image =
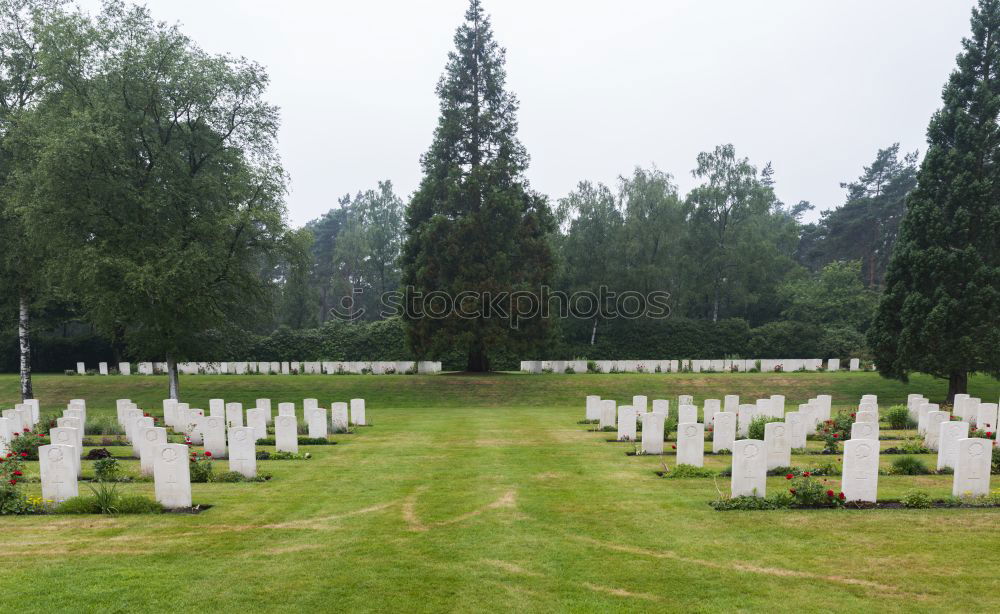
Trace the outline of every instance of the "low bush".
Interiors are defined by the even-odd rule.
[[[200,455],[196,452],[192,452],[190,458],[190,481],[193,483],[206,483],[212,481],[213,473],[213,462],[211,452],[207,451]]]
[[[789,508],[792,503],[792,499],[785,495],[775,495],[767,497],[760,497],[746,496],[721,498],[710,502],[710,506],[717,511],[746,510],[768,510],[785,509]]]
[[[93,448],[82,458],[85,460],[98,460],[103,459],[112,458],[112,454],[105,448]]]
[[[7,446],[9,452],[18,457],[28,460],[38,460],[38,447],[50,443],[47,433],[33,431],[25,427],[21,433],[14,433]]]
[[[114,417],[99,417],[88,419],[84,427],[85,435],[125,435],[124,429]]]
[[[891,473],[897,475],[926,475],[932,473],[922,459],[911,456],[904,456],[894,460],[893,459]]]
[[[122,476],[122,470],[116,458],[108,456],[100,459],[94,463],[95,476],[98,481],[116,481]]]
[[[108,504],[102,504],[96,496],[80,496],[68,499],[55,507],[54,512],[58,514],[113,514],[117,515],[132,514],[155,514],[165,511],[162,505],[154,500],[144,496],[132,494],[128,495],[122,495],[115,493],[114,499]],[[114,511],[102,511],[102,509],[112,510]]]
[[[925,493],[917,491],[908,491],[900,500],[903,507],[915,509],[921,509],[930,508],[932,505],[932,500],[930,496]]]
[[[789,492],[793,500],[793,505],[807,507],[840,507],[844,504],[845,496],[843,492],[838,492],[828,488],[826,484],[820,482],[809,472],[804,472],[798,477],[791,473],[786,474],[786,479],[791,482]]]
[[[226,471],[214,475],[211,480],[212,482],[221,483],[261,482],[270,480],[272,476],[269,474],[259,474],[252,478],[235,471]]]
[[[31,513],[31,506],[20,485],[23,481],[23,458],[10,451],[4,458],[0,458],[0,515],[17,515]]]
[[[891,429],[901,429],[912,428],[917,426],[910,416],[908,408],[904,405],[897,405],[889,408],[885,415]]]
[[[670,478],[694,478],[711,477],[717,474],[711,469],[703,467],[698,467],[686,464],[677,464],[672,471],[664,472],[663,477]]]
[[[278,451],[270,452],[262,450],[258,451],[256,456],[257,460],[308,460],[312,458],[311,453],[294,453],[282,451]]]
[[[757,416],[752,419],[749,427],[747,439],[752,439],[763,440],[765,436],[765,428],[768,423],[781,422],[785,419],[771,416]]]
[[[337,443],[324,438],[314,438],[299,436],[298,439],[298,445],[334,445]],[[257,439],[257,444],[263,446],[271,446],[275,445],[275,439],[272,437]]]

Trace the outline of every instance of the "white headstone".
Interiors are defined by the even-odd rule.
[[[319,407],[318,400],[314,398],[308,398],[303,400],[303,410],[307,410]]]
[[[51,444],[70,447],[73,451],[72,456],[74,463],[77,477],[82,474],[82,447],[80,444],[80,432],[79,428],[63,427],[50,428],[49,435]]]
[[[841,491],[845,494],[845,502],[858,501],[875,502],[877,497],[878,474],[880,445],[877,440],[863,439],[853,439],[844,443],[844,448]]]
[[[693,422],[679,423],[677,429],[677,464],[682,464],[700,467],[704,466],[704,424]]]
[[[325,439],[328,435],[326,408],[312,407],[304,410],[308,428],[308,436],[311,438],[320,438]]]
[[[783,418],[785,413],[785,395],[773,395],[770,397],[771,405],[771,416],[778,418]]]
[[[929,413],[934,411],[938,411],[940,407],[936,404],[924,403],[918,406],[918,434],[925,435],[926,433],[927,418]]]
[[[271,424],[273,421],[273,416],[271,400],[269,399],[257,399],[255,404],[256,408],[264,410],[265,412],[267,424]]]
[[[641,449],[643,454],[662,454],[664,446],[664,418],[662,414],[649,412],[641,416],[643,433],[641,444]]]
[[[77,372],[80,375],[85,375],[86,373],[85,363],[81,362],[77,362],[76,364]]]
[[[203,444],[205,451],[210,452],[213,457],[218,458],[224,457],[227,451],[226,436],[226,422],[221,418],[217,416],[208,416],[201,419],[201,432],[204,442]]]
[[[737,417],[735,413],[731,412],[720,412],[714,415],[713,432],[713,452],[718,453],[724,450],[732,451],[736,435],[736,427]]]
[[[837,372],[840,368],[840,359],[836,358],[828,358],[827,370],[831,372]]]
[[[660,399],[656,399],[652,401],[652,412],[662,414],[665,420],[669,417],[669,400]]]
[[[220,417],[225,418],[226,415],[225,410],[226,405],[224,399],[209,399],[209,416]]]
[[[599,395],[587,395],[586,400],[585,419],[589,421],[599,420],[600,412],[599,403],[601,399]]]
[[[947,468],[955,469],[957,464],[958,450],[958,443],[960,439],[968,438],[970,424],[963,421],[945,421],[940,424],[940,429],[938,446],[937,469],[939,470]]]
[[[861,412],[856,412],[855,417],[856,422],[869,423],[873,424],[878,425],[879,421],[879,417],[877,412],[869,411],[859,411]]]
[[[739,395],[725,395],[724,400],[723,407],[723,411],[735,414],[738,412],[739,402],[740,398]]]
[[[618,407],[617,426],[618,426],[617,441],[636,441],[637,413],[633,407],[623,406]]]
[[[744,437],[748,435],[750,423],[752,422],[756,409],[756,405],[746,404],[738,405],[738,413],[737,436]]]
[[[732,461],[731,493],[732,497],[745,496],[765,497],[766,492],[767,454],[764,441],[745,439],[736,441],[734,445]]]
[[[131,375],[131,367],[129,362],[119,362],[119,373],[124,376],[127,376]]]
[[[347,433],[349,429],[349,413],[348,404],[343,402],[336,402],[331,404],[331,425],[334,433]]]
[[[785,413],[785,423],[788,428],[790,446],[794,449],[798,449],[805,448],[807,444],[807,434],[808,436],[807,422],[809,418],[799,411]]]
[[[616,402],[613,400],[600,400],[601,412],[598,427],[602,429],[615,426],[616,416]]]
[[[287,415],[296,416],[295,403],[278,403],[278,415]]]
[[[878,423],[866,422],[856,422],[852,424],[851,435],[851,440],[860,439],[864,439],[878,441],[879,437],[879,430]]]
[[[992,403],[980,403],[978,410],[978,414],[976,420],[977,430],[988,431],[992,433],[996,431],[998,416],[998,404]]]
[[[139,429],[138,439],[140,443],[139,455],[140,459],[140,470],[143,475],[152,475],[153,471],[155,452],[159,446],[167,443],[167,433],[165,428],[152,426]]]
[[[42,497],[56,502],[60,502],[70,498],[78,496],[78,469],[79,463],[75,446],[52,444],[38,447]]]
[[[225,417],[228,428],[235,426],[240,427],[244,426],[242,403],[227,403]]]
[[[694,403],[693,396],[689,395],[678,395],[678,405],[693,405]]]
[[[165,399],[162,403],[164,419],[164,424],[169,427],[176,428],[176,411],[178,403],[176,399]]]
[[[860,360],[855,358],[849,359],[849,371],[860,371]]]
[[[108,364],[105,362],[100,362],[99,365],[99,374],[105,376],[109,374],[108,368]]]
[[[155,427],[155,423],[152,417],[145,417],[145,416],[136,420],[133,425],[134,438],[132,442],[132,451],[135,458],[141,459],[142,447],[144,444],[141,436],[143,429]]]
[[[991,440],[976,438],[963,438],[958,441],[958,452],[953,481],[953,497],[969,495],[976,496],[989,494],[990,475],[993,443]]]
[[[721,406],[721,401],[718,399],[705,399],[703,403],[703,420],[704,424],[708,425],[712,424],[712,420],[715,413],[722,411]]]
[[[692,405],[680,405],[678,409],[678,423],[698,422],[698,410],[696,406]]]
[[[202,409],[194,408],[196,409],[189,409],[183,412],[187,417],[189,426],[185,433],[193,445],[203,445],[203,434],[204,422],[206,418]]]
[[[155,447],[153,451],[153,467],[155,499],[166,508],[177,508],[192,507],[192,501],[188,449],[187,445],[165,443]],[[208,420],[214,419],[209,416]]]
[[[949,412],[935,411],[927,413],[925,424],[924,446],[931,450],[937,451],[939,446],[940,427],[941,423],[949,421],[950,416]]]
[[[229,431],[229,470],[239,473],[249,478],[256,477],[256,433],[253,427],[231,427]]]
[[[364,399],[351,399],[350,404],[350,420],[352,424],[360,425],[363,426],[367,424],[366,419],[366,408]]]
[[[648,410],[648,401],[647,396],[643,395],[634,395],[632,399],[632,406],[636,413],[639,414],[646,413]]]
[[[767,454],[767,469],[770,470],[779,467],[786,467],[791,465],[791,449],[789,431],[784,422],[773,422],[765,424],[765,437],[764,441]]]
[[[274,421],[276,450],[281,451],[294,453],[298,453],[297,421],[295,415],[285,415],[279,414]]]
[[[252,408],[247,410],[246,415],[247,427],[252,428],[255,436],[255,440],[267,439],[267,429],[266,414],[264,410],[259,408]]]

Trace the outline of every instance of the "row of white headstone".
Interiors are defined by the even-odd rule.
[[[701,427],[681,428],[685,425],[698,424],[699,413],[691,395],[680,395],[678,399],[678,450],[703,444],[706,427],[713,435],[713,452],[732,450],[735,438],[747,436],[751,422],[759,416],[783,419],[783,423],[776,422],[765,425],[765,433],[772,432],[768,441],[774,440],[772,456],[777,467],[789,464],[779,460],[789,457],[791,448],[805,448],[807,435],[814,432],[819,423],[830,418],[832,402],[831,395],[821,395],[800,406],[796,412],[785,412],[785,396],[773,394],[770,398],[756,400],[754,404],[741,404],[739,395],[727,395],[722,399],[706,399],[703,403]],[[597,394],[586,397],[586,420],[597,420],[600,429],[617,426],[619,441],[636,441],[636,420],[654,420],[651,433],[663,432],[663,426],[670,413],[670,400],[658,399],[652,401],[652,412],[647,412],[648,397],[641,395],[633,396],[631,405],[616,406],[615,400],[602,400]],[[652,454],[662,453],[662,441],[646,442],[646,423],[643,422],[642,452]],[[645,417],[658,413],[659,419]],[[701,444],[695,442],[700,438]]]
[[[603,360],[593,361],[597,370],[602,373],[628,373],[727,372],[747,372],[753,369],[758,369],[763,372],[817,371],[823,367],[823,359],[722,359],[708,360],[699,359],[695,360]],[[588,360],[571,360],[569,361],[521,361],[520,368],[522,372],[535,374],[546,372],[564,373],[568,372],[583,373],[588,372]],[[841,367],[841,359],[827,359],[826,364],[826,371],[839,371]],[[860,360],[855,358],[848,361],[848,370],[853,371],[862,371]]]
[[[285,362],[194,362],[178,363],[178,372],[185,375],[256,374],[371,374],[381,375],[414,373],[425,374],[441,373],[441,361],[390,361],[312,362],[287,361]],[[136,372],[141,376],[167,373],[167,363],[159,362],[140,362]],[[131,375],[131,362],[120,362],[118,366],[118,374],[123,375]],[[98,374],[109,375],[109,364],[101,361],[98,365]],[[76,369],[78,374],[85,375],[87,371],[85,362],[77,362]]]
[[[6,454],[9,450],[9,444],[15,436],[21,436],[24,432],[32,430],[39,422],[40,407],[37,399],[29,399],[22,403],[15,404],[14,408],[0,410],[0,453]]]

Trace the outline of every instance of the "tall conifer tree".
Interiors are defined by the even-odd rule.
[[[880,374],[905,380],[910,372],[918,371],[949,379],[948,400],[966,390],[968,373],[980,371],[1000,376],[1000,169],[1000,130],[997,122],[1000,111],[1000,0],[981,0],[973,11],[971,36],[964,40],[957,67],[943,90],[943,107],[932,117],[928,130],[928,151],[918,174],[918,185],[909,198],[900,236],[887,273],[885,288],[869,338]]]
[[[488,314],[488,301],[508,292],[535,292],[552,277],[553,263],[548,237],[555,223],[545,198],[531,190],[524,176],[529,157],[516,136],[518,103],[515,96],[505,90],[505,52],[493,38],[490,22],[479,0],[471,0],[464,21],[455,34],[455,46],[436,89],[440,100],[440,117],[430,149],[421,159],[424,177],[407,210],[407,238],[403,256],[408,341],[418,356],[429,357],[457,349],[467,354],[467,368],[471,371],[485,371],[490,369],[490,353],[504,348],[525,347],[545,337],[546,323],[540,318],[519,321],[515,315]],[[444,302],[435,303],[434,314],[421,310],[421,299],[434,291],[458,299],[443,313],[436,308]]]

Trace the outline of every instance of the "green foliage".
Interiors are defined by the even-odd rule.
[[[866,288],[861,280],[861,260],[851,261],[836,261],[828,264],[816,275],[787,282],[781,289],[781,297],[788,305],[782,314],[787,319],[819,326],[840,326],[858,331],[866,329],[876,305],[877,297],[873,291]]]
[[[925,493],[918,491],[909,491],[901,497],[901,502],[904,507],[914,509],[921,509],[930,508],[932,505],[932,500],[930,496]]]
[[[437,88],[441,113],[432,144],[421,160],[424,176],[406,211],[407,240],[403,252],[403,284],[406,288],[408,342],[418,356],[434,356],[459,348],[467,353],[466,368],[471,371],[491,370],[491,353],[501,347],[532,347],[548,337],[548,318],[488,317],[487,312],[465,317],[454,304],[438,317],[423,317],[420,296],[438,290],[455,297],[464,292],[538,291],[542,285],[550,285],[555,266],[549,242],[555,224],[545,197],[531,191],[523,175],[528,163],[527,153],[516,137],[517,98],[505,91],[504,52],[494,39],[489,18],[484,14],[480,0],[471,0],[464,21],[455,34],[455,46]]]
[[[787,495],[780,494],[767,497],[742,496],[721,498],[710,502],[711,507],[717,511],[727,511],[740,510],[747,511],[766,510],[787,509],[792,504],[792,499]]]
[[[24,211],[29,232],[44,236],[51,279],[79,300],[89,321],[110,338],[125,342],[133,354],[179,359],[202,356],[205,348],[240,322],[251,323],[267,304],[269,277],[260,273],[278,252],[283,234],[285,177],[277,156],[278,109],[262,100],[269,79],[260,66],[235,56],[210,56],[174,27],[154,20],[145,8],[109,2],[97,19],[80,14],[62,21],[53,48],[41,54],[44,72],[53,80],[51,91],[59,92],[25,116],[24,149],[30,151],[10,188]]]
[[[898,429],[912,428],[913,424],[913,420],[910,416],[908,408],[904,405],[896,405],[889,408],[886,413],[886,418],[889,424],[890,428],[900,430]]]
[[[98,482],[96,486],[92,484],[86,484],[93,494],[94,504],[97,513],[102,514],[117,514],[119,510],[117,504],[120,497],[117,483],[102,482]]]
[[[308,460],[312,458],[311,453],[295,453],[283,451],[275,451],[271,452],[263,450],[259,450],[256,456],[257,460]]]
[[[23,460],[19,455],[9,454],[0,459],[0,515],[15,515],[27,513],[32,509],[28,500],[21,487],[23,480],[23,471],[24,467]]]
[[[767,423],[783,422],[783,419],[771,416],[755,416],[752,420],[748,428],[748,439],[752,439],[763,440],[765,435],[765,427]]]
[[[213,460],[207,451],[200,455],[196,452],[192,452],[190,458],[190,481],[193,483],[204,483],[212,481],[213,475]]]
[[[28,460],[38,460],[38,448],[43,445],[50,443],[48,435],[39,430],[35,431],[25,428],[22,433],[16,433],[7,446],[9,451],[16,457]]]
[[[108,457],[95,461],[94,466],[95,476],[97,480],[104,482],[104,481],[113,482],[118,480],[122,475],[122,470],[117,460],[112,457]]]
[[[922,459],[912,456],[903,456],[892,461],[891,472],[897,475],[928,475],[932,472]]]
[[[145,496],[132,494],[117,494],[109,501],[101,502],[97,496],[81,496],[70,498],[56,506],[54,510],[55,514],[113,514],[117,515],[136,514],[158,514],[164,511],[162,505],[150,498]]]
[[[982,372],[1000,376],[1000,312],[995,308],[1000,300],[1000,251],[996,238],[1000,233],[995,186],[1000,178],[997,109],[1000,105],[1000,83],[992,77],[1000,71],[1000,50],[994,42],[1000,37],[1000,2],[984,0],[973,10],[972,31],[957,59],[957,67],[943,89],[943,107],[932,116],[928,129],[928,150],[918,173],[918,185],[908,198],[906,212],[886,277],[886,286],[868,339],[881,375],[905,380],[914,370],[950,379],[949,395],[964,391],[968,372]]]
[[[695,478],[712,477],[716,475],[716,472],[710,468],[700,467],[684,464],[677,464],[672,471],[666,471],[662,477],[671,478]]]
[[[809,472],[805,472],[797,477],[790,473],[786,475],[786,479],[790,482],[789,493],[793,499],[793,504],[797,506],[812,507],[841,507],[844,503],[844,494],[829,488],[824,483],[817,479]]]
[[[233,483],[256,482],[262,482],[267,481],[271,478],[270,474],[259,474],[252,478],[246,476],[236,471],[225,471],[214,475],[211,479],[212,482],[221,483]]]

